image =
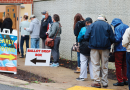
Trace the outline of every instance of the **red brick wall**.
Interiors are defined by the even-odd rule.
[[[33,4],[33,0],[0,0],[0,3],[18,3],[29,4]]]

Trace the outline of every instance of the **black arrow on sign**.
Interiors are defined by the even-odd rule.
[[[35,64],[38,62],[39,63],[46,63],[46,60],[37,60],[37,58],[35,58],[30,61]]]

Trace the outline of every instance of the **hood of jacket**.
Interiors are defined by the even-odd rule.
[[[11,22],[13,21],[9,18],[7,18],[3,21]]]
[[[39,24],[39,20],[36,18],[32,20],[32,23]]]
[[[111,25],[115,26],[114,27],[122,23],[122,20],[118,18],[116,18],[112,20]]]

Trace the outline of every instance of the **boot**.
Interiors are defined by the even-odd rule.
[[[80,73],[80,67],[76,67],[78,68],[73,72],[76,73]]]

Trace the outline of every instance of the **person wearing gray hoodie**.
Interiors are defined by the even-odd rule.
[[[32,15],[30,16],[31,22],[29,26],[29,28],[25,28],[23,29],[29,32],[30,32],[31,40],[31,48],[39,48],[39,43],[40,37],[39,39],[40,25],[39,20],[34,16],[36,15]]]

